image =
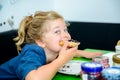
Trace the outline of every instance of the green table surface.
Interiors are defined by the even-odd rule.
[[[81,80],[80,75],[79,76],[71,75],[64,74],[60,73],[58,73],[54,76],[53,80]],[[103,53],[104,54],[111,52],[115,52],[114,51],[102,50],[95,49],[91,49],[87,48],[86,50],[85,48],[85,51],[94,52],[98,52],[99,51]],[[87,61],[89,62],[93,60],[85,58],[82,57],[78,58],[77,57],[72,60],[74,60]]]

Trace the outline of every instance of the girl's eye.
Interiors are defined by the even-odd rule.
[[[64,32],[68,32],[68,31],[67,27],[65,30],[64,28]]]
[[[57,30],[53,33],[58,33],[56,34],[60,33],[60,30]]]

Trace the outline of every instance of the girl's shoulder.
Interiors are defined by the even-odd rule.
[[[44,49],[40,46],[36,45],[38,44],[31,43],[33,44],[27,44],[22,48],[22,52],[27,51],[35,51],[39,52],[39,51],[44,53]]]
[[[22,48],[25,49],[23,48],[35,49],[44,49],[42,47],[37,45],[38,44],[31,43],[33,44],[27,44]]]

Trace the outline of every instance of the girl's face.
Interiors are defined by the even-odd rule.
[[[46,26],[50,27],[49,28],[47,33],[46,31],[44,38],[43,36],[42,42],[43,42],[45,46],[45,50],[47,47],[47,50],[54,52],[59,52],[61,48],[61,46],[59,46],[59,41],[64,40],[62,41],[67,41],[71,39],[71,37],[69,33],[68,32],[66,24],[64,20],[62,19],[55,19],[57,20],[48,21]]]

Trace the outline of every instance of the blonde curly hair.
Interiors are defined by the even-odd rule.
[[[54,11],[50,11],[46,12],[42,11],[36,11],[34,15],[27,16],[21,21],[18,31],[18,36],[12,40],[16,41],[16,44],[18,52],[21,51],[22,48],[21,47],[22,44],[25,43],[35,43],[35,39],[42,39],[42,37],[47,30],[44,26],[44,24],[46,24],[48,20],[55,20],[59,18],[63,18],[62,19],[64,18],[56,12]],[[47,28],[49,26],[48,24]]]

